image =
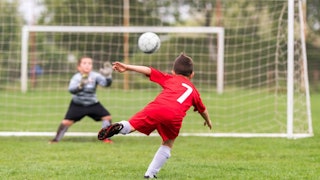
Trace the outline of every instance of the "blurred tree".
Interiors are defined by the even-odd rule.
[[[319,92],[320,86],[319,87],[320,81],[320,64],[319,60],[320,56],[320,0],[306,0],[306,16],[307,14],[306,20],[308,25],[307,30],[307,53],[309,72],[309,79],[312,84],[312,89],[318,92]]]
[[[307,29],[307,43],[315,47],[320,48],[320,0],[307,0],[306,15],[307,16],[306,19],[308,26],[306,29]]]
[[[18,39],[20,29],[19,25],[21,24],[19,20],[21,18],[18,16],[17,7],[18,7],[16,2],[14,0],[12,3],[5,1],[0,1],[0,5],[1,9],[0,14],[0,22],[7,25],[5,26],[0,26],[0,35],[1,33],[0,40],[0,54],[3,58],[4,59],[8,59],[9,51],[10,50],[15,49],[16,44],[15,43]],[[2,8],[5,7],[7,8]]]
[[[0,59],[5,60],[0,62],[0,73],[1,77],[10,77],[14,78],[20,75],[17,65],[17,61],[19,62],[20,58],[18,53],[11,53],[18,50],[19,46],[20,39],[21,23],[19,15],[17,11],[18,4],[17,1],[0,1],[0,5],[1,9],[0,14],[0,22],[5,25],[0,25]]]
[[[115,0],[63,0],[59,1],[53,0],[44,0],[43,3],[46,9],[42,14],[37,24],[41,25],[78,26],[123,26],[124,22],[123,11],[123,1],[121,0],[113,1]],[[123,43],[121,38],[117,38],[122,34],[115,35],[107,34],[87,34],[84,36],[78,33],[69,33],[67,34],[56,35],[53,37],[56,42],[67,42],[69,43],[63,43],[64,48],[73,51],[76,53],[85,54],[91,56],[95,59],[103,61],[114,59],[122,59]],[[161,23],[158,15],[153,8],[148,8],[148,6],[154,5],[154,1],[146,3],[138,0],[131,0],[130,3],[130,26],[146,25],[155,26]],[[77,42],[82,42],[76,45],[70,42]],[[134,41],[131,37],[128,41]],[[107,44],[103,42],[111,42]]]
[[[307,0],[307,20],[308,24],[312,30],[316,33],[320,35],[320,0]]]

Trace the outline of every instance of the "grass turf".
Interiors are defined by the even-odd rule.
[[[232,138],[192,137],[179,137],[176,142],[172,151],[172,155],[158,175],[160,179],[316,179],[320,176],[319,167],[320,156],[319,153],[320,146],[318,137],[293,140],[277,138]],[[1,137],[0,170],[0,176],[3,179],[142,179],[145,171],[159,145],[160,141],[160,137],[133,137],[117,136],[113,138],[115,144],[104,144],[98,141],[93,137],[67,137],[60,143],[51,145],[47,144],[48,137]]]
[[[314,93],[311,97],[314,134],[314,137],[301,139],[269,138],[224,138],[202,137],[178,137],[172,151],[172,155],[158,175],[160,179],[259,179],[318,179],[320,175],[320,145],[319,126],[320,110],[320,96]],[[121,135],[113,138],[115,144],[103,144],[94,137],[65,137],[61,143],[51,145],[47,144],[49,137],[0,137],[0,179],[81,179],[142,179],[145,171],[161,141],[159,137],[134,137]]]

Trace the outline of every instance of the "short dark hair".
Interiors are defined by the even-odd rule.
[[[193,72],[193,60],[189,57],[187,56],[183,53],[181,53],[175,60],[174,62],[173,69],[176,74],[179,74],[185,76],[190,76]]]
[[[82,56],[78,59],[77,64],[78,65],[80,65],[82,60],[83,59],[88,58],[93,59],[89,56],[85,55],[83,56]]]

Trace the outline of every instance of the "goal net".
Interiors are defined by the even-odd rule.
[[[71,97],[67,89],[70,78],[76,71],[76,63],[78,58],[83,55],[91,56],[94,61],[94,69],[97,71],[105,61],[122,61],[128,63],[155,67],[166,72],[171,72],[173,60],[182,52],[193,58],[195,65],[195,77],[191,80],[197,87],[213,121],[213,131],[203,126],[203,121],[200,115],[190,110],[184,120],[181,135],[228,137],[284,137],[293,138],[313,136],[311,117],[306,52],[303,31],[303,17],[301,1],[278,1],[226,1],[221,4],[212,4],[213,7],[199,3],[196,11],[184,12],[180,9],[173,8],[176,12],[162,12],[171,9],[160,3],[153,7],[150,3],[141,4],[139,0],[129,5],[130,19],[136,26],[126,22],[125,4],[94,5],[53,3],[50,0],[40,6],[46,6],[47,12],[40,16],[38,25],[20,26],[21,34],[16,32],[21,44],[9,48],[8,57],[0,56],[3,62],[0,69],[2,86],[0,96],[2,100],[1,108],[0,135],[53,135],[67,110]],[[140,74],[130,72],[125,74],[113,73],[113,85],[109,88],[99,87],[97,91],[98,100],[111,112],[114,122],[129,118],[143,107],[161,91],[160,87],[150,82],[147,78]],[[139,51],[137,43],[139,36],[146,31],[156,32],[161,38],[161,47],[155,54],[145,54]],[[70,128],[66,135],[95,135],[102,125],[88,118],[84,119]],[[171,21],[169,15],[177,13],[188,17],[188,19]],[[217,26],[201,26],[198,22],[216,22]],[[68,13],[54,14],[65,8],[70,8]],[[81,7],[85,8],[79,12],[73,11],[71,7]],[[191,10],[194,4],[183,4]],[[9,26],[8,24],[1,24],[2,28]],[[14,32],[9,32],[3,36],[9,36]],[[117,19],[124,24],[114,23]],[[101,13],[101,8],[108,12]],[[136,11],[147,13],[142,15]],[[171,2],[178,6],[176,1]],[[107,22],[101,22],[102,18]]]

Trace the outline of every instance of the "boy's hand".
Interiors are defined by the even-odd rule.
[[[99,72],[104,76],[107,78],[112,78],[112,73],[113,69],[112,71],[112,66],[110,62],[108,62],[108,61],[104,63],[103,67],[102,69],[101,67]]]
[[[199,114],[203,117],[204,121],[204,126],[208,126],[211,131],[212,127],[212,123],[209,116],[207,109],[203,112]]]
[[[210,120],[208,122],[206,121],[204,122],[204,126],[208,126],[210,130],[211,128],[212,130],[212,124]]]
[[[114,62],[113,65],[113,69],[119,72],[125,72],[127,69],[126,64],[118,62]]]
[[[88,83],[88,75],[86,74],[82,74],[82,78],[79,85],[78,84],[78,89],[83,89],[84,85]]]

